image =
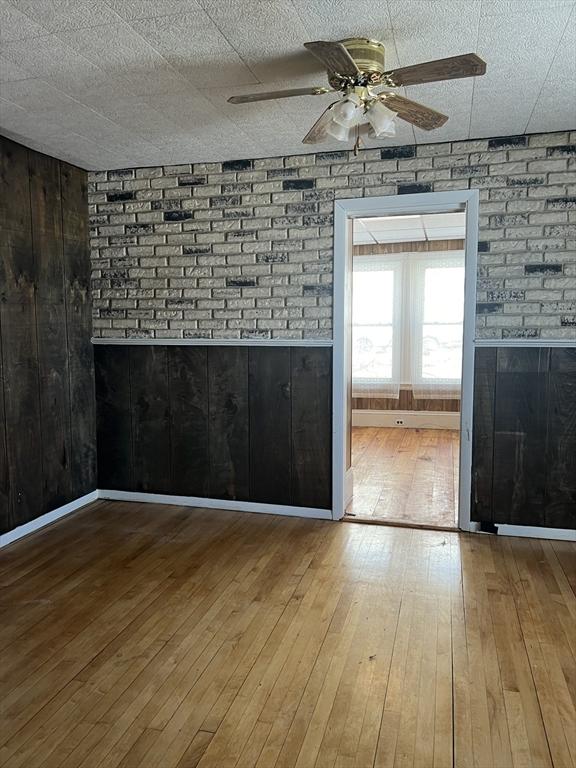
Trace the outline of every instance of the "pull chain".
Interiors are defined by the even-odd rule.
[[[360,148],[361,148],[360,127],[356,125],[356,140],[353,149],[354,156],[357,156]]]

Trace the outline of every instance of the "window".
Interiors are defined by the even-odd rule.
[[[460,251],[437,253],[415,253],[389,256],[385,255],[355,257],[353,269],[353,320],[352,337],[353,395],[359,397],[399,397],[400,386],[410,386],[418,398],[456,398],[460,396],[460,388],[464,299],[464,255]]]
[[[464,305],[464,271],[463,256],[451,257],[440,257],[419,260],[410,265],[410,279],[412,286],[413,303],[410,308],[412,361],[410,382],[416,398],[458,398],[460,394],[460,385],[462,358],[462,332]]]
[[[381,396],[397,397],[399,388],[397,364],[397,349],[395,325],[398,321],[399,304],[397,298],[400,288],[400,264],[371,257],[356,257],[354,261],[353,286],[353,303],[352,314],[353,318],[352,337],[353,361],[353,389],[358,396],[369,396],[375,389]]]

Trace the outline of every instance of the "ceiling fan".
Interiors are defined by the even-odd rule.
[[[319,86],[233,96],[228,99],[229,103],[240,104],[305,95],[318,95],[339,91],[343,97],[329,105],[304,138],[303,144],[317,144],[330,138],[345,141],[356,135],[355,151],[360,144],[362,137],[378,138],[395,135],[395,118],[397,117],[425,130],[432,130],[441,126],[449,119],[446,115],[395,93],[392,89],[410,85],[483,75],[487,64],[476,54],[472,53],[436,60],[388,71],[384,71],[385,51],[382,42],[364,38],[349,38],[338,42],[322,41],[308,42],[303,45],[326,66],[330,88]]]

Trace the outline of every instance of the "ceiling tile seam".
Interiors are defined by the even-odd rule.
[[[3,41],[7,44],[9,43],[24,42],[30,40],[35,40],[50,36],[56,36],[55,32],[51,31],[38,20],[22,9],[16,4],[15,0],[6,0],[15,10],[25,16],[31,21],[43,29],[46,32],[43,34],[20,37]],[[101,26],[107,26],[102,24],[97,24],[79,27],[69,28],[66,30],[59,30],[60,32],[67,31],[74,31],[95,29]]]
[[[472,77],[472,85],[470,105],[470,111],[467,138],[469,141],[472,137],[472,123],[475,106],[475,89],[477,77]],[[476,37],[475,52],[478,52],[480,41],[480,34],[482,15],[482,11],[484,3],[484,0],[480,0],[478,11],[477,27],[476,32]]]
[[[550,73],[558,55],[559,50],[564,38],[571,26],[572,17],[576,17],[576,3],[574,3],[566,21],[565,26],[558,40],[558,44],[545,75],[542,80],[542,84],[534,101],[532,109],[524,127],[523,133],[525,134],[527,131],[541,95],[543,92],[547,82]]]
[[[306,33],[307,36],[311,36],[312,33],[308,32],[308,28],[305,20],[300,13],[298,9],[294,4],[293,0],[290,0],[290,5],[293,10],[293,14],[297,17]],[[310,128],[312,127],[318,118],[317,118],[312,122],[310,124]],[[335,92],[336,102],[339,98]],[[287,112],[286,108],[283,112]],[[325,107],[324,111],[327,109]],[[304,43],[305,41],[301,41]]]
[[[181,72],[174,68],[172,64],[147,40],[126,20],[119,16],[118,16],[120,24],[125,26],[131,30],[149,50],[153,51],[156,55],[160,57],[167,68],[180,80],[185,84],[188,84],[188,82]],[[108,24],[94,26],[81,29],[98,29],[102,27],[113,26]],[[129,82],[124,75],[120,75],[120,80],[128,84]],[[106,80],[110,79],[106,71],[102,70]],[[85,59],[95,66],[99,66],[87,59]],[[61,40],[56,32],[54,36]],[[77,48],[71,48],[71,50],[77,52]],[[72,31],[70,30],[60,32],[63,34],[67,31]],[[194,88],[195,91],[199,90]]]
[[[141,40],[144,45],[160,57],[172,73],[180,80],[188,86],[189,82],[179,70],[175,68],[153,44],[149,41],[135,29],[128,19],[123,18],[107,0],[104,0],[106,4],[118,18],[122,25],[126,26]],[[132,21],[139,21],[147,19],[162,18],[168,18],[171,16],[176,16],[179,14],[161,14],[132,19]],[[205,11],[203,7],[196,3],[197,7],[206,14],[215,27],[217,26]],[[192,90],[196,93],[201,94],[201,89],[192,86]],[[104,27],[109,25],[100,25]]]
[[[293,0],[289,0],[291,6],[293,10],[293,14],[299,19],[300,23],[305,30],[307,35],[312,34],[308,32],[308,28],[305,20],[301,15],[296,5],[295,6]]]
[[[160,50],[159,50],[149,41],[141,35],[127,19],[122,19],[117,12],[112,9],[127,26],[152,50],[161,58],[170,71],[174,73],[183,83],[190,85],[188,81],[181,72],[172,65]],[[221,110],[218,110],[219,115],[237,132],[250,139],[250,135],[243,130],[237,123],[223,114]],[[197,4],[198,9],[204,13],[220,34],[227,43],[229,42],[215,23],[202,7]],[[178,14],[167,14],[159,16],[152,16],[148,18],[161,18],[178,17]],[[191,85],[191,90],[204,98],[201,90]],[[140,21],[143,20],[139,18],[132,21]],[[231,46],[234,51],[238,54],[235,48]],[[186,129],[185,124],[180,127]],[[107,1],[106,6],[111,7]],[[254,73],[250,70],[251,74],[255,77]],[[148,106],[149,102],[145,101],[145,102]],[[214,104],[214,109],[218,109]],[[260,82],[257,77],[258,85]]]
[[[103,119],[112,126],[119,128],[124,131],[130,131],[131,135],[136,135],[144,143],[155,149],[161,148],[161,145],[157,145],[150,141],[133,129],[129,129],[100,112],[84,102],[80,101],[62,89],[41,78],[30,77],[16,82],[24,82],[28,80],[41,83],[56,91],[85,109]],[[15,106],[22,109],[25,113],[31,116],[36,116],[36,119],[41,119],[43,112],[33,112],[3,95],[2,99]],[[67,135],[75,135],[94,143],[100,148],[107,152],[106,148],[88,137],[75,131],[70,131]]]
[[[162,18],[167,17],[175,14],[160,14],[158,15],[154,14],[150,16],[139,16],[132,19],[128,19],[121,16],[111,4],[108,0],[103,0],[105,4],[112,12],[117,17],[119,21],[125,24],[131,28],[135,33],[139,35],[137,31],[133,29],[132,24],[131,26],[130,21],[139,21],[151,19],[156,18]],[[144,42],[149,43],[143,37]]]
[[[132,30],[136,34],[140,37],[165,61],[167,66],[186,82],[188,82],[179,70],[175,68],[153,44],[141,35],[131,22],[139,22],[143,20],[141,17],[129,20],[123,20]],[[245,63],[238,52],[225,36],[217,25],[208,14],[202,6],[196,4],[199,10],[204,14],[214,27],[222,38],[238,56],[244,64]],[[181,14],[174,14],[172,13],[159,16],[153,16],[148,18],[157,18],[166,19],[173,18],[177,19],[181,18]],[[255,74],[250,70],[251,74],[256,78],[258,84],[262,84]],[[200,92],[200,89],[194,88],[196,91]]]
[[[298,127],[293,118],[293,111],[289,103],[284,102],[281,100],[275,100],[275,102],[282,113],[287,117],[294,128]],[[291,6],[293,15],[297,17],[302,27],[305,31],[307,37],[308,34],[306,26],[298,10],[292,1],[290,0],[290,6]],[[253,72],[247,64],[246,65],[251,72]],[[253,73],[256,78],[257,76]],[[241,58],[240,54],[238,54]]]
[[[52,32],[39,21],[17,5],[16,0],[6,0],[16,11],[27,17],[30,21],[46,30],[46,33],[55,35],[56,33]],[[95,29],[102,26],[109,26],[109,24],[97,24],[93,25],[89,24],[85,26],[71,27],[57,31],[62,32],[88,30]],[[152,14],[150,15],[140,16],[133,19],[135,21],[168,17],[177,15],[179,14]],[[107,0],[99,0],[104,3],[117,18],[122,22],[128,24],[130,20],[123,18]],[[13,39],[5,42],[19,42],[37,39],[46,36],[42,34]],[[204,10],[201,6],[196,3],[199,10]]]
[[[396,61],[398,61],[399,69],[402,65],[398,52],[395,35],[395,31],[392,17],[392,13],[389,0],[386,0],[386,7],[388,14],[388,19],[390,30]],[[410,125],[410,131],[413,139],[412,143],[415,145],[418,143],[416,133],[413,125]],[[402,86],[401,91],[405,97],[407,97],[406,88]]]
[[[57,92],[66,98],[74,102],[80,106],[89,109],[88,105],[80,101],[70,94],[43,78],[34,76],[30,73],[29,77],[20,79],[12,82],[16,82],[21,83],[29,81],[40,83]],[[32,115],[37,114],[43,114],[42,112],[34,113],[24,107],[3,95],[2,98],[7,101],[15,105],[20,107]]]
[[[33,18],[23,10],[18,7],[13,0],[6,0],[16,11],[26,17],[35,24],[45,30],[46,34],[27,36],[9,40],[5,40],[4,43],[9,43],[20,42],[30,40],[35,40],[49,35],[50,34],[44,25],[39,22]]]
[[[180,16],[181,14],[172,12],[166,13],[153,13],[135,16],[131,18],[126,18],[120,15],[110,3],[109,0],[103,0],[108,7],[123,21],[127,23],[131,21],[139,22],[140,21],[155,19],[161,19]],[[195,0],[194,1],[194,5],[196,6],[196,10],[204,11],[203,7]],[[193,12],[193,9],[187,13]],[[9,1],[14,2],[14,0]]]
[[[121,17],[111,6],[109,6],[116,15],[120,23],[118,26],[124,26],[131,30],[139,39],[144,46],[161,58],[165,66],[184,84],[188,86],[189,83],[181,72],[174,68],[167,59],[126,20]],[[124,130],[129,130],[147,144],[155,148],[159,148],[163,145],[152,142],[147,139],[135,129],[131,128],[129,129],[109,117],[92,106],[84,102],[78,102],[98,115],[118,126]],[[149,96],[142,96],[142,104],[153,111],[157,112],[148,100]],[[129,86],[129,81],[125,74],[119,76],[118,81]],[[111,26],[110,23],[93,27],[87,27],[81,29],[96,29]],[[106,71],[102,70],[105,82],[107,82],[111,79]],[[192,86],[191,89],[194,93],[200,94],[200,90]],[[186,126],[179,123],[174,124],[186,129]],[[65,91],[60,91],[66,95],[70,95]],[[59,40],[58,34],[53,35]],[[70,50],[78,51],[74,47]],[[94,64],[99,69],[98,65]],[[91,64],[93,63],[87,59]]]
[[[65,137],[76,137],[84,142],[93,146],[95,151],[97,149],[99,158],[103,153],[111,157],[115,157],[107,148],[96,142],[92,139],[74,131],[70,131],[62,135]],[[34,144],[49,147],[50,145],[40,139],[35,138],[31,136],[27,136],[28,141]],[[88,170],[85,165],[81,165],[79,160],[75,159],[69,161],[73,164],[86,170]],[[9,129],[4,129],[9,133],[15,136],[23,136],[24,134],[14,132]],[[76,155],[72,153],[66,153],[64,149],[64,155],[68,154],[70,158],[76,158]],[[62,159],[61,154],[62,150],[59,150],[58,159]],[[83,160],[82,162],[87,162]]]
[[[80,57],[91,67],[96,68],[101,74],[104,81],[109,81],[107,73],[96,64],[84,56],[81,52],[67,44],[59,38],[57,33],[46,32],[48,34],[27,39],[34,40],[49,40],[54,39],[58,40],[62,47],[70,51],[75,55]],[[26,79],[37,79],[45,83],[71,98],[77,101],[76,99],[65,91],[41,77],[35,77],[25,64],[23,65],[10,56],[10,53],[3,50],[1,55],[17,66],[30,73],[31,77]],[[94,29],[99,27],[86,28],[89,29]],[[9,41],[12,42],[24,42],[22,41]],[[97,25],[101,27],[106,25]]]
[[[242,62],[257,81],[254,85],[264,85],[260,79],[245,60],[240,52],[228,38],[217,23],[210,14],[208,9],[199,1],[198,5],[212,23],[219,33],[230,47],[237,55]]]
[[[251,140],[250,134],[241,129],[237,123],[229,118],[211,102],[207,100],[217,113],[219,118],[224,121],[238,134],[243,135],[246,139]],[[183,121],[171,119],[172,124],[186,131],[189,131],[189,126]],[[151,101],[144,100],[142,103],[151,111],[158,112],[153,106]],[[191,96],[193,91],[205,100],[206,98],[199,89],[192,87]],[[162,145],[151,144],[157,148],[161,148]]]
[[[111,125],[124,131],[129,131],[130,134],[138,136],[140,140],[157,150],[161,145],[157,145],[143,137],[135,130],[126,128],[126,127],[100,112],[84,102],[77,99],[73,96],[40,77],[31,77],[26,79],[41,83],[56,91],[72,101],[79,106],[91,112]],[[15,106],[24,110],[28,115],[42,117],[43,112],[34,112],[4,96],[2,98]],[[79,136],[88,140],[86,141],[94,141],[89,137],[75,131],[70,131],[69,134]],[[24,82],[22,79],[17,82]]]

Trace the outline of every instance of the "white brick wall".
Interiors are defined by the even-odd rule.
[[[333,200],[337,198],[476,188],[480,191],[480,226],[478,263],[477,336],[481,338],[528,338],[559,339],[576,337],[576,131],[361,151],[356,158],[349,150],[264,159],[92,172],[89,176],[95,337],[330,338],[332,330],[332,296]]]

